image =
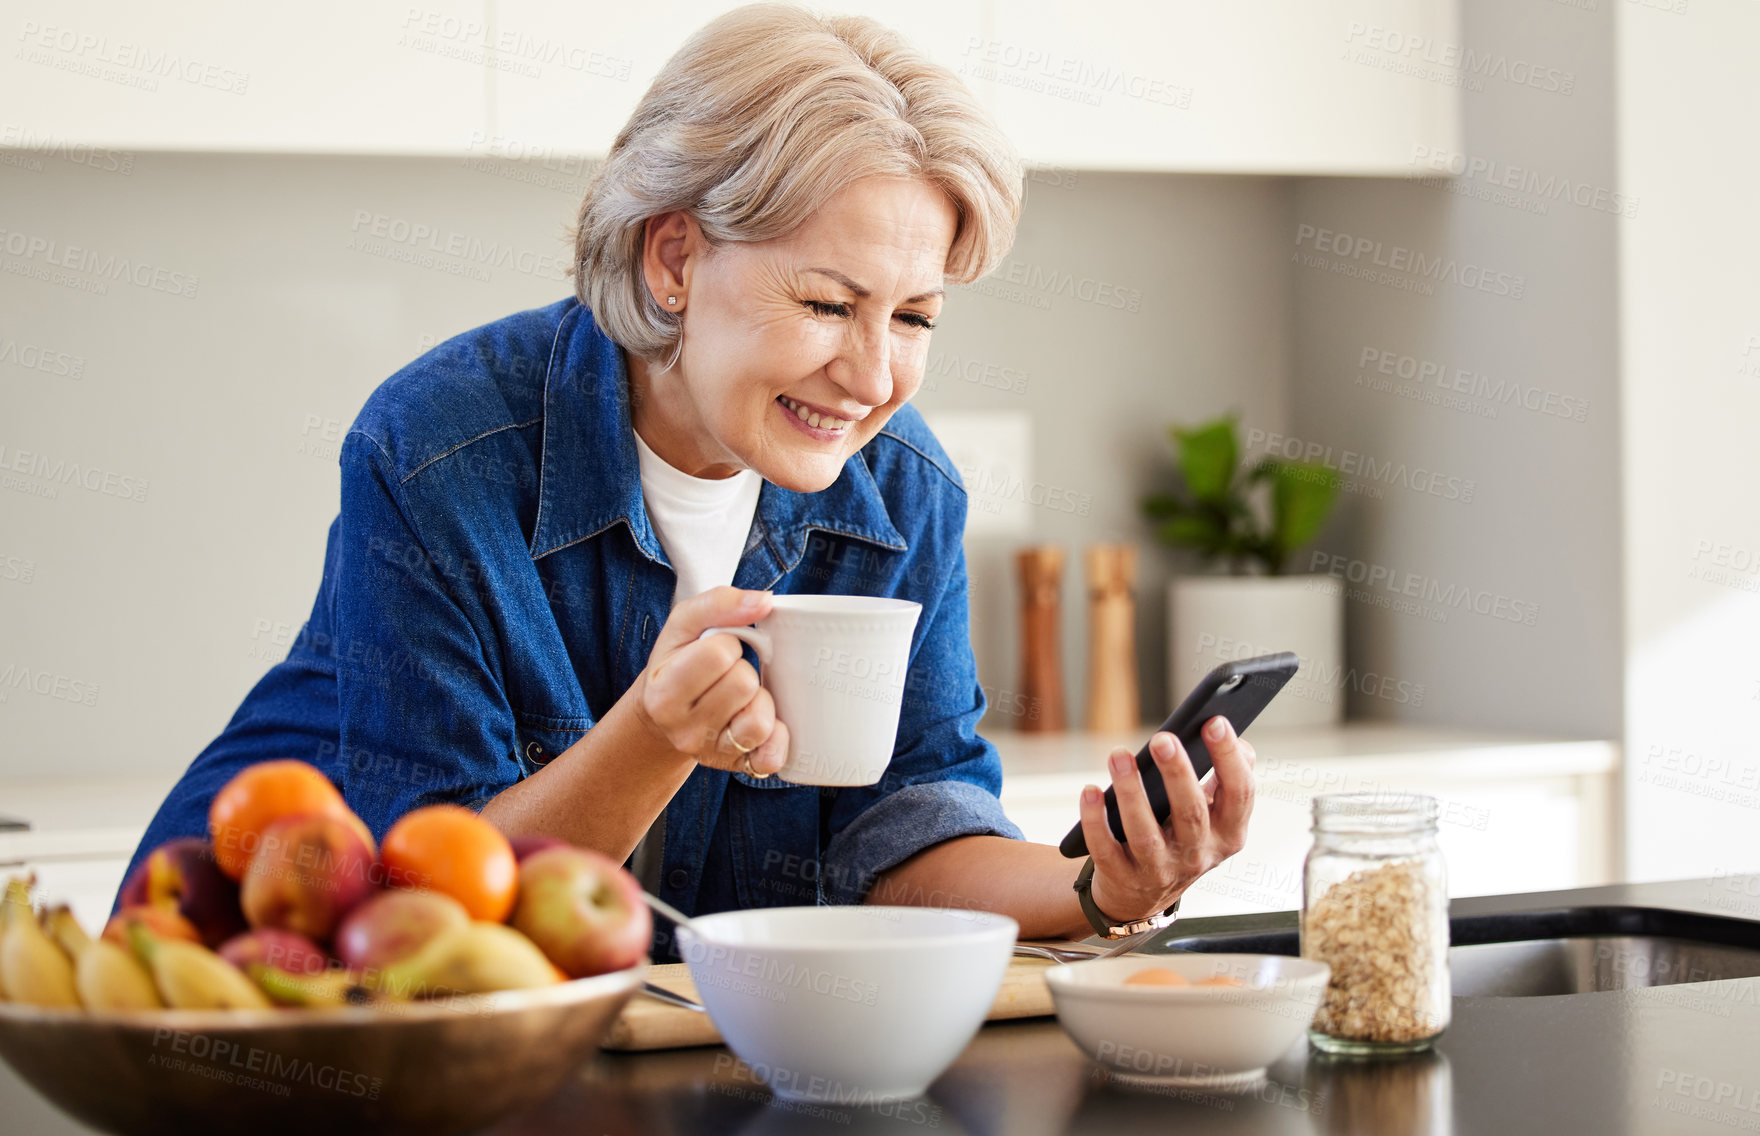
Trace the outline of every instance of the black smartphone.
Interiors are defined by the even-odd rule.
[[[1206,675],[1156,732],[1172,732],[1185,748],[1199,779],[1211,770],[1213,764],[1201,733],[1203,725],[1218,714],[1229,721],[1238,736],[1246,729],[1296,673],[1300,659],[1291,651],[1222,664]],[[1156,820],[1164,825],[1171,811],[1164,784],[1146,742],[1135,757]],[[1075,858],[1089,854],[1079,819],[1058,847],[1066,857]],[[1109,786],[1104,795],[1109,826],[1116,839],[1126,842],[1114,788]]]

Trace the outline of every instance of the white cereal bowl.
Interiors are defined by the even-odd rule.
[[[1142,1087],[1245,1088],[1258,1084],[1268,1066],[1305,1035],[1329,980],[1329,966],[1312,960],[1273,955],[1193,953],[1092,960],[1054,967],[1045,973],[1061,1026],[1090,1057],[1121,1082]],[[1216,976],[1228,976],[1242,983],[1242,987],[1128,986],[1122,983],[1134,972],[1153,968],[1172,970],[1193,982]]]
[[[678,928],[682,956],[688,964],[700,998],[725,1041],[780,1098],[857,1105],[918,1097],[956,1058],[984,1022],[1009,964],[1019,926],[1006,916],[974,911],[864,905],[773,908],[726,912],[693,919],[694,929]]]

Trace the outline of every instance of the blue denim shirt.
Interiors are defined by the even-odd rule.
[[[384,382],[371,396],[341,446],[341,511],[331,526],[316,604],[287,656],[257,683],[224,731],[196,758],[160,808],[134,858],[176,835],[203,834],[212,794],[247,763],[299,757],[323,769],[378,838],[409,809],[436,802],[481,805],[565,750],[605,715],[641,672],[671,605],[676,578],[644,509],[622,354],[573,298],[491,323],[442,344]],[[968,834],[1021,835],[999,808],[999,756],[974,730],[985,706],[970,645],[963,535],[967,495],[947,457],[914,409],[903,406],[825,491],[802,495],[765,482],[734,585],[783,593],[855,593],[913,599],[924,607],[914,634],[893,762],[879,785],[831,790],[697,767],[665,809],[661,896],[691,915],[756,906],[860,902],[876,876],[932,844]],[[582,807],[616,809],[612,798]]]

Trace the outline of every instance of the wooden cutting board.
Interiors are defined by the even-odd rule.
[[[638,1051],[722,1044],[721,1037],[707,1014],[667,1005],[638,991],[625,1007],[604,1044],[605,1050]],[[1043,959],[1015,958],[1009,966],[987,1020],[991,1021],[1048,1016],[1055,1012],[1043,972],[1056,964]],[[658,964],[650,968],[648,980],[670,991],[700,1001],[686,964]]]

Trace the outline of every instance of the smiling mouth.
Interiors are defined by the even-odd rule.
[[[839,432],[853,425],[853,421],[834,417],[820,412],[785,396],[779,396],[776,400],[788,412],[794,415],[798,420],[815,429],[833,433]]]

